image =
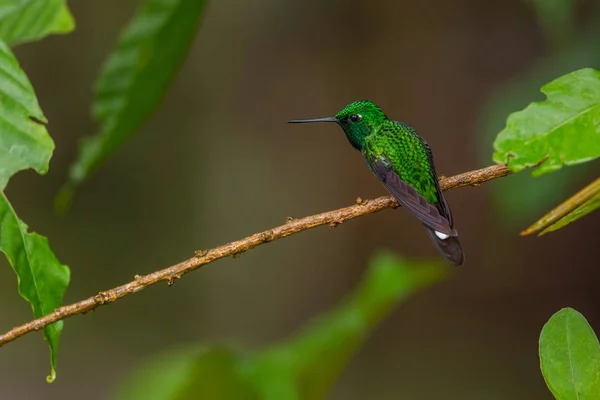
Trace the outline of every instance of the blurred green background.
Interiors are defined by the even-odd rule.
[[[16,52],[36,91],[57,147],[46,178],[29,171],[18,174],[8,185],[8,194],[19,216],[34,230],[47,236],[58,258],[72,268],[72,279],[65,298],[65,305],[190,257],[195,249],[209,248],[285,222],[287,216],[299,217],[352,204],[357,196],[368,198],[385,194],[384,188],[372,177],[360,155],[349,146],[338,127],[322,125],[303,130],[285,124],[286,119],[332,115],[349,101],[365,97],[377,103],[392,117],[411,123],[433,148],[439,174],[451,175],[491,164],[492,141],[508,114],[539,98],[540,85],[577,67],[600,66],[598,4],[580,0],[568,21],[540,19],[532,1],[318,1],[212,1],[189,56],[155,116],[78,191],[72,210],[64,219],[53,214],[53,197],[65,178],[81,137],[96,131],[89,114],[92,82],[138,2],[127,0],[90,0],[70,4],[78,26],[74,33],[19,47]],[[541,239],[518,237],[518,232],[572,192],[588,183],[597,162],[536,179],[523,175],[447,194],[468,259],[452,278],[416,295],[383,322],[351,361],[330,395],[334,399],[550,399],[538,366],[537,343],[542,324],[559,308],[572,305],[584,314],[594,328],[600,326],[597,214]],[[418,221],[401,211],[389,210],[348,222],[334,230],[319,228],[210,265],[168,287],[162,284],[88,315],[67,320],[60,345],[58,380],[49,386],[43,378],[48,372],[47,347],[38,333],[21,338],[0,350],[0,384],[3,398],[102,399],[151,355],[181,343],[231,342],[253,349],[290,336],[312,318],[337,304],[357,284],[372,252],[385,246],[411,258],[438,257]],[[30,308],[17,294],[14,274],[2,258],[0,272],[0,327],[4,330],[30,319]]]

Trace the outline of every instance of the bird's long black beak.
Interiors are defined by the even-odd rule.
[[[299,123],[328,122],[333,122],[337,123],[339,122],[337,118],[333,117],[327,117],[323,118],[304,119],[300,120],[289,120],[288,123]]]

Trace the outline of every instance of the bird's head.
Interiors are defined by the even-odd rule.
[[[333,117],[288,121],[292,123],[329,122],[334,122],[340,125],[344,131],[350,143],[358,150],[363,150],[365,143],[365,138],[371,134],[377,131],[388,118],[380,108],[372,102],[364,100],[360,100],[351,103],[346,106]]]

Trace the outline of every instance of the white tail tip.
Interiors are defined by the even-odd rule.
[[[448,236],[450,235],[445,234],[441,232],[436,231],[434,232],[437,237],[442,240],[444,240],[450,237]]]

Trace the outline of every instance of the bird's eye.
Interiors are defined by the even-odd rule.
[[[353,122],[357,122],[363,117],[359,114],[354,114],[350,116],[350,120]]]

